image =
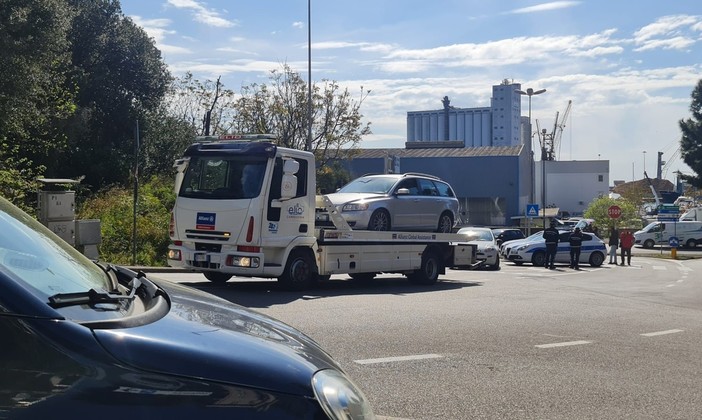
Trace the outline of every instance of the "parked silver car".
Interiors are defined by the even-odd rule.
[[[331,202],[352,228],[379,231],[400,230],[450,232],[456,223],[459,210],[459,203],[451,186],[439,178],[430,175],[414,173],[398,174],[366,175],[352,181],[334,193],[327,195]]]

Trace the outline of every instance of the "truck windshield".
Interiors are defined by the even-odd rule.
[[[266,168],[267,159],[256,160],[249,156],[225,157],[197,156],[191,158],[179,193],[180,197],[214,199],[248,199],[258,197],[261,192],[263,176]]]

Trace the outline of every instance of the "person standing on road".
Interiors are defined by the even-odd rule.
[[[554,262],[557,251],[557,249],[559,238],[559,233],[555,226],[556,226],[555,221],[551,221],[549,228],[545,229],[543,233],[543,237],[545,241],[546,249],[545,268],[550,269],[555,269]]]
[[[619,231],[617,230],[615,225],[612,225],[609,234],[609,264],[613,264],[617,265],[617,248],[619,245]]]
[[[620,239],[620,243],[621,265],[625,264],[625,255],[627,259],[627,265],[631,266],[631,250],[634,244],[635,239],[630,229],[626,229],[621,232]]]
[[[569,241],[570,247],[570,268],[577,270],[579,270],[579,260],[580,256],[583,237],[580,228],[575,228],[575,230],[571,233]]]

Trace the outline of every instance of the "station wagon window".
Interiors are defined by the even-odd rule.
[[[430,196],[438,196],[439,192],[436,187],[434,183],[430,180],[426,179],[417,179],[419,190],[421,195]]]
[[[416,179],[403,179],[398,185],[396,191],[402,188],[406,188],[409,190],[409,194],[412,195],[419,195],[419,190],[417,184]]]
[[[448,184],[442,182],[434,181],[434,183],[438,191],[440,196],[445,197],[454,197],[453,191],[451,189]]]

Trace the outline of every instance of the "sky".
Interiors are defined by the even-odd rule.
[[[642,180],[644,169],[652,179],[656,174],[658,152],[663,152],[663,178],[675,182],[676,172],[692,173],[679,155],[680,120],[690,118],[691,93],[702,76],[702,6],[698,0],[574,1],[374,0],[337,1],[321,0],[120,0],[122,11],[153,38],[174,77],[190,72],[200,80],[220,78],[226,87],[238,92],[242,86],[268,82],[270,73],[286,63],[308,81],[308,29],[311,34],[311,71],[313,83],[331,79],[360,99],[361,90],[371,90],[360,108],[366,122],[370,122],[373,134],[364,137],[361,148],[403,148],[406,140],[406,112],[442,109],[442,97],[449,96],[452,107],[467,108],[489,106],[492,87],[506,80],[546,92],[532,98],[532,122],[552,131],[557,113],[562,117],[570,100],[572,104],[556,153],[556,160],[610,160],[610,180]],[[522,115],[528,115],[528,98],[522,97]]]

